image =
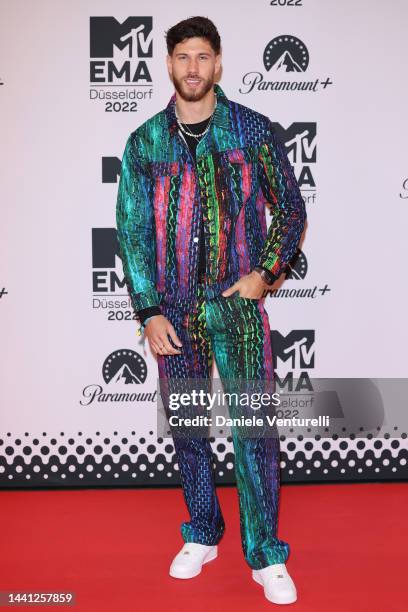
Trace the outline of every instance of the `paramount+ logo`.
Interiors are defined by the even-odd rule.
[[[309,51],[306,45],[302,40],[291,34],[284,34],[273,37],[266,45],[263,54],[263,67],[271,75],[269,80],[265,77],[264,73],[257,70],[252,70],[243,75],[239,93],[246,94],[256,91],[264,92],[301,91],[318,92],[326,89],[329,85],[333,85],[333,81],[328,77],[323,78],[317,73],[312,73],[309,78],[303,78],[309,67]]]

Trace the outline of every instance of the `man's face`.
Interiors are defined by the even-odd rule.
[[[221,59],[221,54],[216,55],[210,44],[206,39],[198,37],[194,37],[184,40],[176,45],[171,56],[167,55],[167,64],[170,77],[174,84],[176,90],[183,99],[187,101],[197,101],[203,98],[208,91],[213,87],[215,80],[215,76],[220,67]]]

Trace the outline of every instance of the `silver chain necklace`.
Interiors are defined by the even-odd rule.
[[[210,127],[211,121],[213,117],[215,110],[217,106],[217,98],[215,98],[215,103],[213,112],[211,115],[207,126],[203,132],[196,134],[193,133],[184,128],[183,125],[178,117],[176,107],[175,109],[175,113],[177,122],[180,129],[183,133],[191,137],[198,139],[205,135],[208,131]]]

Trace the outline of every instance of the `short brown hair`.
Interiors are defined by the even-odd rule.
[[[188,38],[199,37],[207,40],[216,54],[220,54],[221,44],[221,40],[217,28],[211,20],[205,17],[195,16],[184,20],[171,27],[166,33],[166,42],[169,55],[172,55],[174,49],[177,44]]]

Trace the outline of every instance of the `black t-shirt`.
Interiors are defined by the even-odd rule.
[[[204,236],[204,221],[202,216],[200,226],[200,235],[199,242],[200,246],[199,259],[199,272],[205,272],[206,266],[206,260]],[[203,121],[197,123],[189,124],[183,124],[189,132],[196,134],[203,132],[206,128],[211,118],[211,116]],[[182,131],[182,135],[186,141],[188,145],[194,160],[196,160],[196,149],[197,145],[201,138],[199,139],[189,136]]]

